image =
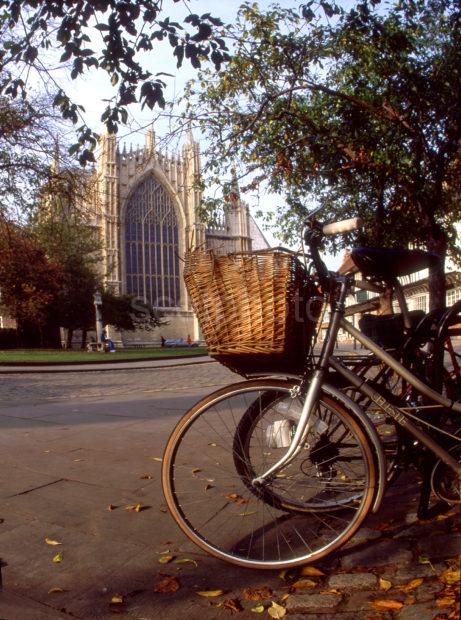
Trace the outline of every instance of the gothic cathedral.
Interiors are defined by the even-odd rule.
[[[160,343],[161,338],[185,338],[200,339],[199,327],[191,307],[183,281],[183,257],[187,248],[199,246],[208,247],[221,254],[238,251],[267,248],[267,242],[249,213],[248,208],[240,199],[238,189],[232,194],[222,220],[212,228],[207,228],[198,217],[201,195],[197,182],[201,177],[199,149],[190,132],[180,155],[161,154],[156,148],[154,133],[152,129],[146,135],[144,147],[119,151],[115,136],[107,135],[102,138],[100,154],[96,171],[97,198],[96,221],[103,243],[103,258],[102,271],[108,288],[117,294],[128,294],[149,303],[162,314],[167,323],[151,332],[142,330],[136,332],[108,333],[120,346],[146,346]]]

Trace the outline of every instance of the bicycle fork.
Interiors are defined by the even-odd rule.
[[[345,307],[345,300],[349,286],[349,278],[345,276],[340,278],[340,288],[338,299],[333,303],[327,336],[324,342],[317,367],[309,378],[309,384],[297,428],[286,453],[266,471],[252,480],[252,484],[256,486],[263,485],[266,480],[271,480],[281,469],[294,460],[301,450],[306,440],[311,427],[311,418],[319,397],[329,363],[329,359],[333,352],[341,319],[344,315]]]

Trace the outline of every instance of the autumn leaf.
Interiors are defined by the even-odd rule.
[[[62,543],[55,540],[49,539],[50,538],[45,538],[45,542],[46,544],[54,546],[61,545]]]
[[[251,600],[258,601],[271,598],[273,593],[271,588],[264,586],[256,588],[245,588],[243,591],[243,595],[246,600]]]
[[[172,561],[174,556],[170,555],[163,555],[159,558],[158,562],[162,564],[166,564],[171,562]]]
[[[396,589],[400,590],[404,592],[408,592],[418,587],[423,583],[423,579],[421,578],[411,580],[408,584],[402,586],[398,586]]]
[[[116,510],[117,506],[110,504],[107,506],[107,510],[110,511]]]
[[[195,468],[193,469],[192,470],[192,474],[194,475],[201,472],[202,470],[199,468]]]
[[[384,610],[389,609],[401,609],[404,605],[402,602],[390,599],[386,600],[379,600],[371,601],[370,604],[374,609]]]
[[[324,573],[320,570],[312,566],[307,566],[302,568],[299,574],[302,576],[325,576],[325,573]]]
[[[290,589],[291,590],[303,589],[317,586],[317,583],[312,580],[308,579],[301,579],[291,584]]]
[[[418,563],[424,565],[430,565],[431,569],[435,572],[435,570],[429,558],[426,556],[421,555],[421,556],[418,557]]]
[[[60,563],[62,561],[63,557],[62,553],[58,553],[52,558],[52,562],[56,563]]]
[[[225,497],[225,498],[237,504],[238,505],[240,505],[248,503],[248,500],[246,500],[240,495],[236,493],[229,493],[223,496]]]
[[[162,575],[163,578],[154,584],[153,589],[154,592],[163,593],[172,593],[177,591],[181,588],[180,583],[177,577],[169,575]]]
[[[380,577],[379,580],[379,585],[380,589],[385,591],[389,590],[392,586],[392,584],[390,581]]]
[[[264,605],[259,605],[255,607],[250,609],[251,612],[256,613],[263,613],[265,610]]]
[[[62,593],[67,591],[62,588],[58,587],[53,587],[48,590],[48,594],[57,593]]]
[[[144,474],[140,476],[139,479],[144,480],[148,480],[152,479],[152,476],[148,474]]]
[[[198,565],[196,561],[192,559],[186,558],[180,558],[182,559],[178,559],[174,560],[174,563],[182,565],[189,564],[193,564],[197,567]]]
[[[216,590],[197,591],[196,594],[203,597],[215,597],[220,596],[225,593],[224,592],[223,590],[219,589],[217,590]]]
[[[274,602],[272,602],[271,606],[268,610],[269,615],[273,618],[277,620],[283,618],[286,614],[286,609],[282,606]]]
[[[158,462],[162,462],[162,458],[156,457],[149,457],[150,459]]]
[[[460,584],[461,580],[460,568],[451,567],[440,574],[439,579],[445,584],[449,585]]]
[[[149,506],[141,505],[143,504],[139,503],[135,505],[130,505],[125,507],[124,510],[138,513],[149,508]]]
[[[124,600],[123,601],[123,596],[119,594],[115,594],[117,595],[112,596],[110,603],[111,604],[123,604]]]
[[[437,606],[450,606],[455,604],[455,598],[454,596],[452,597],[445,597],[437,599],[436,602]]]
[[[256,511],[248,511],[250,512],[246,512],[238,513],[238,516],[242,517],[246,517],[251,516],[256,514]]]

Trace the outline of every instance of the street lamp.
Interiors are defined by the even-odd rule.
[[[94,300],[95,311],[96,321],[96,328],[97,346],[98,350],[102,350],[102,343],[103,325],[101,308],[102,306],[102,296],[100,291],[95,291],[93,296]]]

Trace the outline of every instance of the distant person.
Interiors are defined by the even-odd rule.
[[[162,348],[166,346],[165,345],[166,340],[162,335],[161,338],[161,346]]]
[[[187,339],[187,345],[190,346],[191,346],[192,342],[192,338],[191,338],[190,334],[188,334]]]

